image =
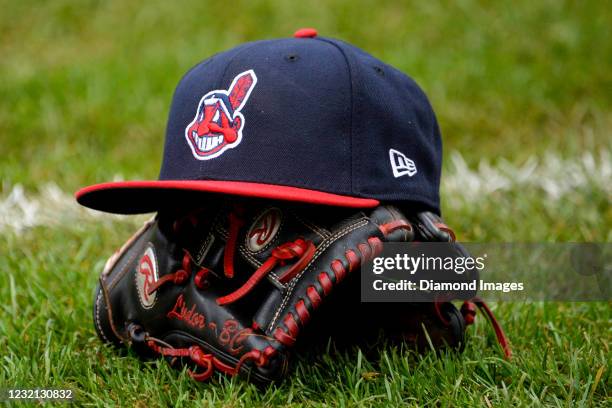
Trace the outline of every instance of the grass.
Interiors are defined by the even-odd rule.
[[[56,1],[43,3],[0,0],[0,143],[0,178],[3,188],[20,183],[33,195],[43,183],[53,181],[66,191],[119,176],[126,178],[156,178],[161,155],[163,131],[172,90],[182,73],[204,57],[244,41],[285,36],[302,26],[316,26],[321,34],[343,38],[410,73],[426,90],[438,114],[447,152],[458,150],[472,167],[485,157],[493,166],[504,160],[519,166],[530,157],[551,154],[568,160],[610,149],[612,66],[612,15],[600,2],[520,1],[501,5],[466,0],[452,5],[435,2],[335,1],[324,7],[302,2],[238,2],[230,7],[219,2]],[[201,385],[161,363],[142,364],[132,355],[120,356],[97,341],[90,316],[92,291],[104,261],[133,231],[136,221],[127,219],[105,222],[89,221],[0,233],[0,386],[72,387],[81,404],[137,406],[254,405],[359,405],[508,406],[513,405],[610,406],[609,364],[612,316],[609,303],[564,303],[496,304],[495,310],[512,341],[516,358],[504,361],[487,324],[481,317],[470,331],[470,342],[464,354],[437,357],[386,347],[379,358],[366,357],[358,350],[320,352],[301,356],[291,376],[279,386],[260,389],[241,380],[220,377]],[[590,183],[558,198],[552,199],[539,189],[519,187],[470,200],[443,194],[445,217],[465,241],[612,241],[612,218],[609,190]],[[453,172],[446,155],[445,172]]]

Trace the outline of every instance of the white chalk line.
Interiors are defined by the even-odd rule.
[[[443,173],[442,186],[442,194],[450,194],[453,198],[458,197],[469,200],[499,191],[521,190],[526,191],[541,191],[545,193],[547,199],[556,200],[573,193],[579,193],[582,188],[587,188],[601,190],[608,195],[612,194],[612,157],[609,150],[602,150],[596,155],[589,153],[570,159],[563,159],[551,154],[547,155],[542,158],[531,157],[522,165],[518,166],[503,159],[493,167],[488,160],[482,160],[475,169],[469,168],[465,161],[459,153],[455,152],[451,154],[451,164],[448,171]]]
[[[596,154],[586,153],[579,157],[563,159],[551,154],[541,158],[532,157],[520,166],[504,160],[492,166],[489,161],[483,160],[474,168],[470,168],[460,154],[456,152],[452,153],[450,164],[443,174],[442,187],[442,195],[449,195],[454,198],[447,204],[453,206],[474,205],[475,199],[486,200],[486,196],[494,192],[519,190],[525,193],[529,191],[543,192],[547,200],[558,200],[572,193],[580,194],[580,190],[585,188],[600,190],[612,197],[612,157],[609,150],[604,150]],[[31,228],[41,226],[69,228],[81,226],[83,222],[132,222],[136,225],[142,222],[142,216],[125,216],[109,214],[87,209],[77,204],[72,194],[65,192],[53,183],[43,184],[36,193],[26,192],[20,184],[11,185],[5,180],[0,197],[0,232],[10,230],[18,232]]]

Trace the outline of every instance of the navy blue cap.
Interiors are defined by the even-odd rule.
[[[78,202],[94,209],[124,214],[157,211],[178,191],[199,191],[351,207],[372,207],[384,202],[416,204],[439,213],[439,187],[442,153],[440,131],[433,111],[425,94],[410,77],[359,49],[342,41],[317,36],[313,29],[299,31],[294,38],[259,41],[245,44],[208,58],[191,69],[180,81],[175,91],[167,125],[164,153],[159,180],[112,182],[85,187],[76,193]]]

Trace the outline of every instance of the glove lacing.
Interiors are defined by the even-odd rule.
[[[193,345],[187,348],[175,348],[161,340],[144,333],[141,327],[135,324],[131,324],[128,329],[132,342],[142,343],[143,342],[153,351],[165,357],[182,358],[188,358],[197,366],[205,370],[201,372],[196,372],[190,369],[187,370],[189,376],[198,381],[204,381],[210,378],[216,369],[229,375],[237,375],[243,365],[248,361],[253,361],[256,366],[264,366],[268,364],[268,360],[274,355],[276,351],[273,347],[269,346],[262,351],[255,349],[248,352],[241,356],[241,357],[235,366],[224,363],[213,355],[209,353],[205,353],[199,345]]]
[[[285,243],[273,249],[271,255],[250,277],[242,286],[233,292],[217,299],[218,305],[226,305],[234,302],[240,299],[247,294],[265,277],[278,265],[284,266],[289,261],[297,258],[297,261],[286,271],[278,277],[279,282],[284,284],[290,280],[303,270],[312,259],[316,251],[316,247],[312,241],[299,238],[294,241]],[[229,231],[224,254],[224,272],[226,277],[230,278],[234,276],[233,260],[235,255],[238,237],[241,227],[245,224],[241,216],[242,211],[239,207],[229,214]]]
[[[476,314],[476,307],[477,307],[484,312],[493,328],[498,342],[502,348],[504,355],[507,360],[511,360],[512,353],[508,338],[496,318],[494,314],[484,300],[476,296],[469,300],[465,300],[460,310],[466,324],[467,325],[471,325],[474,323]],[[434,302],[434,307],[437,315],[444,325],[449,325],[450,324],[441,311],[441,306],[445,300],[443,299],[436,299]],[[435,223],[436,228],[447,233],[448,235],[449,242],[455,242],[456,238],[454,231],[449,227],[442,223]]]

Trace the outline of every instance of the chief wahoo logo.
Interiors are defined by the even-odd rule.
[[[194,119],[185,129],[185,136],[195,158],[199,160],[209,160],[219,156],[229,149],[237,147],[242,139],[242,133],[245,123],[245,118],[241,112],[257,82],[257,78],[253,70],[248,70],[237,75],[233,80],[228,90],[214,90],[207,93],[201,98]]]

